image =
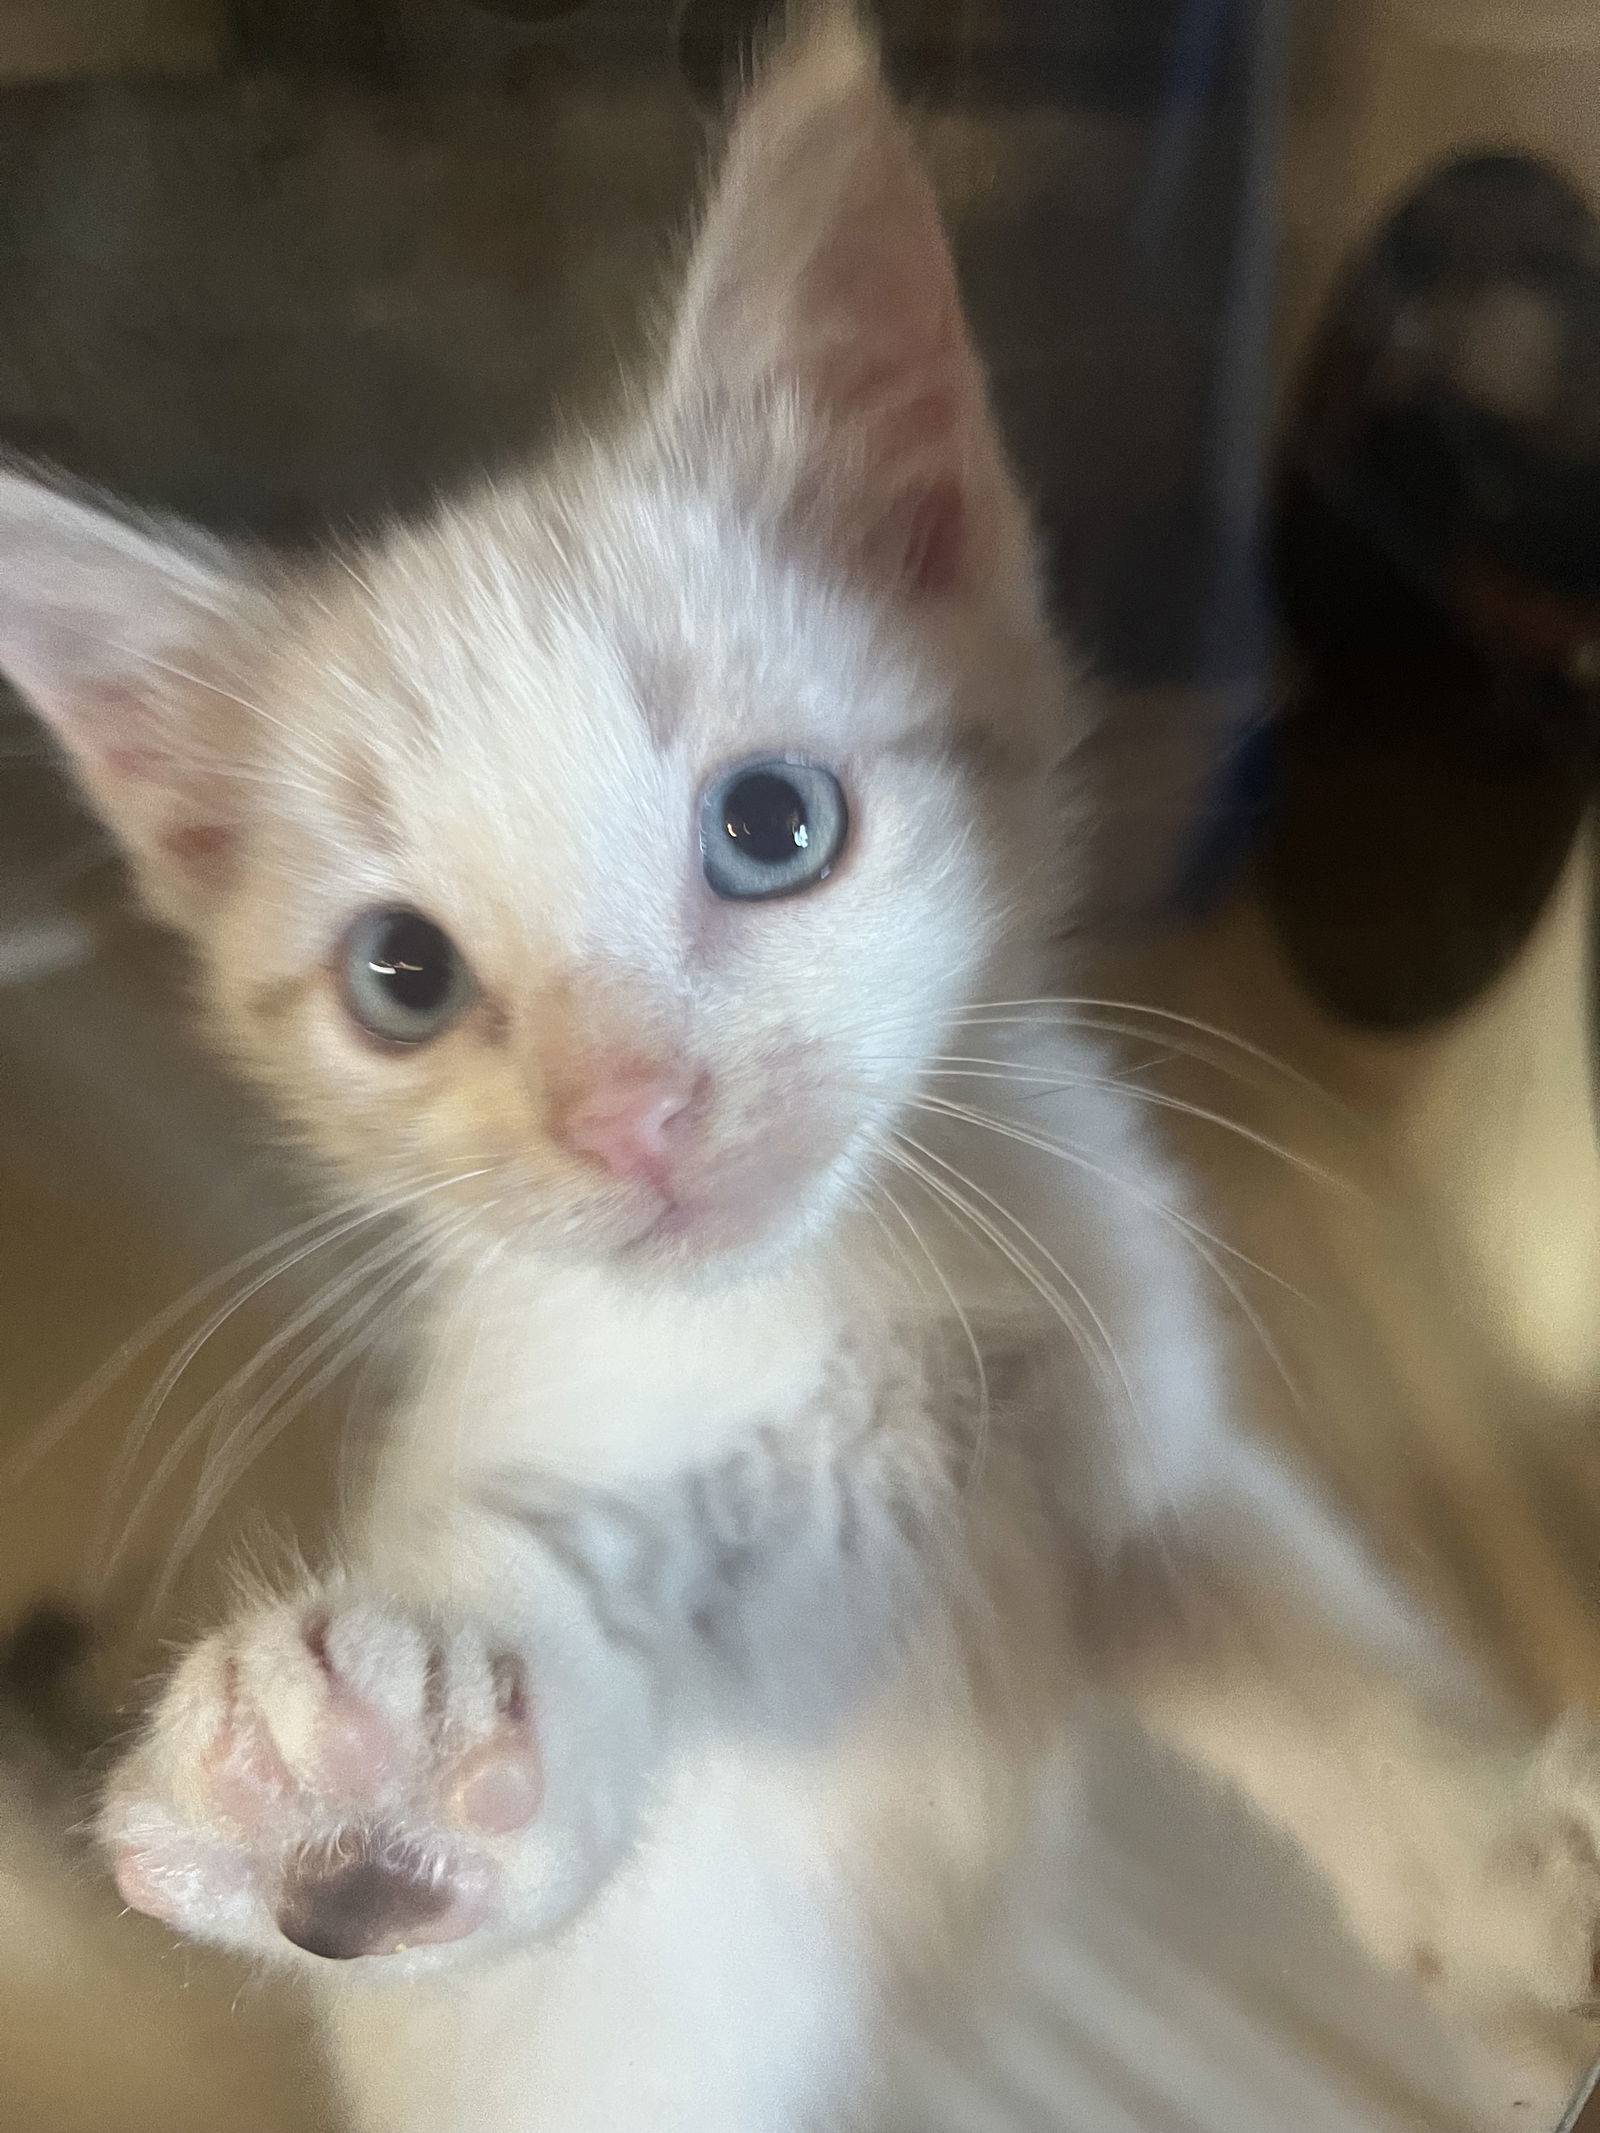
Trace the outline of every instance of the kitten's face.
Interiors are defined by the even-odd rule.
[[[1021,868],[999,845],[1008,827],[1041,849],[1036,766],[1011,767],[962,722],[956,675],[893,612],[764,547],[749,521],[663,476],[610,467],[562,495],[535,487],[363,560],[363,588],[345,578],[270,679],[279,716],[302,732],[315,701],[314,745],[280,752],[279,806],[251,827],[236,891],[204,942],[229,1030],[348,1169],[395,1187],[448,1168],[482,1172],[464,1190],[509,1231],[622,1254],[708,1254],[792,1235],[829,1209],[1007,933]],[[413,972],[388,980],[384,958],[409,955]],[[408,921],[364,914],[422,914],[444,939]]]
[[[97,521],[88,588],[10,622],[11,667],[77,748],[86,781],[143,863],[148,889],[195,937],[227,1038],[357,1187],[453,1210],[472,1232],[611,1261],[700,1269],[792,1245],[841,1208],[964,1002],[1025,972],[1050,880],[1047,790],[1058,677],[1033,595],[1022,520],[995,449],[930,201],[859,43],[835,31],[781,62],[742,123],[696,255],[665,381],[619,436],[270,598],[166,558],[167,601],[126,596],[118,640],[188,675],[162,688],[100,653],[52,692],[51,677],[99,586],[151,545]],[[82,508],[54,500],[31,538],[83,550]]]

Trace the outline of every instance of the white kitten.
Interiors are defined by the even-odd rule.
[[[1533,1743],[1496,1715],[1306,1499],[1233,1432],[1226,1358],[1175,1221],[1179,1191],[1102,1063],[1010,1001],[1050,989],[1042,941],[1071,890],[1070,745],[1083,714],[1054,651],[931,196],[858,30],[831,16],[780,52],[745,105],[693,254],[664,362],[612,433],[320,573],[270,578],[12,477],[0,484],[0,660],[65,743],[159,910],[192,938],[221,1035],[347,1184],[405,1210],[437,1258],[425,1368],[340,1572],[242,1615],[187,1654],[111,1790],[104,1823],[125,1898],[189,1933],[300,1963],[320,1985],[354,2123],[402,2133],[805,2133],[873,2123],[895,2032],[948,1986],[1042,1764],[1088,1685],[1123,1693],[1160,1731],[1241,1785],[1318,1857],[1369,1944],[1486,2009],[1587,1999],[1600,1911],[1600,1785],[1586,1756]]]

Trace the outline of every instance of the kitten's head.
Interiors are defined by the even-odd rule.
[[[1034,583],[1025,518],[996,440],[932,195],[859,31],[832,17],[781,51],[745,105],[694,247],[661,364],[611,433],[305,577],[273,580],[15,477],[0,477],[0,663],[60,737],[159,911],[191,937],[225,1036],[328,1158],[375,1195],[426,1191],[474,1226],[587,1256],[695,1268],[791,1244],[837,1212],[962,1005],[994,986],[1023,983],[1055,891],[1052,773],[1062,750],[1064,692]]]

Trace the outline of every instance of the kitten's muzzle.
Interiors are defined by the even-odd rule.
[[[556,1135],[569,1151],[621,1181],[647,1184],[671,1204],[677,1170],[691,1147],[695,1128],[709,1094],[709,1076],[688,1070],[644,1067],[628,1062],[597,1075],[555,1121]]]

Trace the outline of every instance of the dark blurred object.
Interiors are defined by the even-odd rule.
[[[1466,1006],[1516,955],[1562,871],[1591,787],[1600,656],[1600,230],[1581,197],[1553,171],[1510,154],[1460,160],[1427,180],[1397,210],[1334,292],[1285,426],[1274,503],[1272,553],[1277,596],[1294,655],[1289,700],[1275,737],[1276,790],[1260,864],[1266,899],[1303,981],[1328,1010],[1355,1023],[1396,1030],[1422,1027]]]
[[[755,0],[231,0],[228,77],[0,92],[0,440],[212,525],[291,541],[419,505],[442,486],[537,446],[552,408],[606,389],[659,285],[706,149],[705,115],[767,10]],[[891,71],[917,102],[947,197],[971,304],[1016,456],[1037,501],[1063,613],[1094,660],[1120,680],[1255,688],[1263,665],[1256,537],[1268,369],[1282,0],[884,0]]]
[[[299,68],[322,77],[342,72],[371,83],[376,75],[437,87],[441,69],[458,83],[478,80],[510,51],[531,44],[563,51],[591,72],[615,65],[658,67],[673,53],[710,87],[747,61],[758,37],[784,17],[786,0],[227,0],[224,10],[233,49],[245,64]],[[1176,42],[1212,32],[1234,9],[1231,0],[1204,0],[1198,9],[1181,0],[881,0],[867,11],[880,23],[901,71],[965,91],[974,69],[1029,101],[1054,93],[1148,107],[1159,95]]]
[[[1597,2065],[1586,2078],[1558,2128],[1556,2133],[1600,2133],[1600,2065]]]
[[[0,1640],[0,1763],[9,1771],[58,1782],[109,1736],[110,1721],[90,1686],[90,1668],[99,1642],[95,1627],[76,1607],[41,1599]]]

